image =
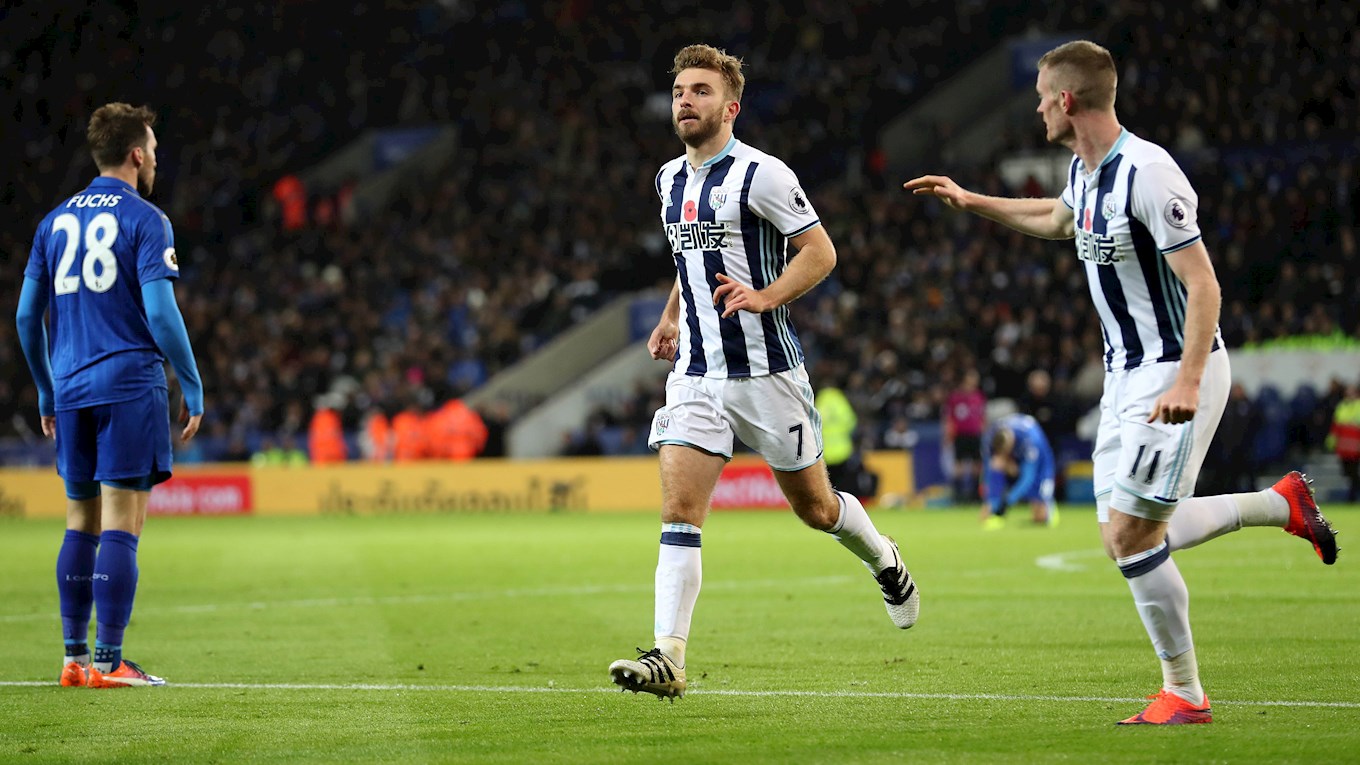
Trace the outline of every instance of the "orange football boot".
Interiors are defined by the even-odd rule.
[[[1318,509],[1310,479],[1300,471],[1292,471],[1279,480],[1272,488],[1289,502],[1289,519],[1284,530],[1311,543],[1315,551],[1325,565],[1334,565],[1338,552],[1334,530]]]
[[[92,665],[89,669],[88,685],[92,688],[119,688],[145,686],[157,686],[165,684],[165,680],[147,673],[136,664],[124,659],[116,670],[106,673],[102,672]]]
[[[1200,724],[1212,722],[1210,703],[1206,694],[1198,707],[1169,691],[1162,689],[1156,695],[1147,697],[1154,700],[1143,711],[1134,716],[1118,722],[1119,725],[1135,725],[1142,724],[1161,725]]]
[[[63,687],[85,687],[88,683],[88,667],[77,662],[72,661],[65,664],[60,675],[60,685]]]

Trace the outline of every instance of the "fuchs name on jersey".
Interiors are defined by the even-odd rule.
[[[122,198],[120,194],[86,193],[75,195],[67,201],[65,208],[75,207],[80,208],[116,207]]]
[[[678,253],[687,250],[716,250],[729,246],[728,238],[731,232],[726,222],[718,221],[698,221],[665,224],[665,232],[673,253]]]

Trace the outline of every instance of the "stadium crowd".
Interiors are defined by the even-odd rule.
[[[1296,334],[1357,336],[1360,325],[1356,146],[1360,59],[1355,5],[1325,1],[1307,18],[1275,0],[1250,9],[1214,0],[1185,4],[1128,2],[1060,10],[1022,2],[908,3],[909,26],[898,23],[903,3],[857,3],[731,4],[717,37],[679,2],[562,0],[545,4],[440,2],[356,3],[352,16],[328,14],[320,0],[191,7],[167,2],[5,10],[6,127],[25,169],[4,179],[0,240],[15,278],[0,284],[0,304],[13,306],[33,227],[55,200],[80,188],[94,172],[82,142],[89,111],[109,99],[148,103],[162,113],[157,201],[175,224],[183,276],[177,293],[200,357],[209,408],[197,459],[240,458],[285,441],[302,441],[318,409],[338,409],[346,431],[359,432],[372,412],[432,411],[474,388],[617,294],[668,283],[674,272],[656,218],[653,172],[680,149],[668,127],[667,72],[674,49],[700,38],[743,55],[750,71],[737,137],[783,158],[797,171],[839,248],[840,264],[830,279],[792,309],[815,379],[839,379],[859,414],[868,446],[892,444],[911,423],[938,421],[946,394],[972,369],[980,374],[987,397],[1049,400],[1065,430],[1098,396],[1100,332],[1081,299],[1087,287],[1077,262],[1057,246],[972,221],[906,195],[884,170],[875,142],[885,122],[1004,37],[1032,30],[1120,30],[1106,41],[1121,66],[1121,110],[1131,130],[1173,147],[1202,196],[1201,218],[1224,288],[1223,331],[1230,347]],[[390,208],[355,226],[330,216],[284,231],[269,198],[274,182],[338,150],[371,126],[450,124],[459,128],[459,151],[433,186],[405,191]],[[599,410],[570,452],[637,451],[661,393],[658,386]],[[36,399],[10,322],[0,326],[0,435],[35,439]],[[1015,127],[1006,152],[1039,147],[1038,123]],[[993,171],[959,178],[989,193],[1015,193]],[[497,434],[507,425],[504,406],[482,413]]]

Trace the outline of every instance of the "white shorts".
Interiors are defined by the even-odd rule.
[[[815,464],[822,456],[821,418],[814,406],[814,392],[804,367],[800,365],[790,370],[760,377],[719,379],[691,376],[672,371],[667,378],[665,406],[655,413],[648,444],[654,451],[667,444],[688,445],[728,459],[732,457],[734,436],[763,456],[773,470],[797,471]]]
[[[1180,368],[1180,362],[1152,363],[1130,370],[1106,373],[1100,407],[1101,413],[1093,455],[1093,478],[1100,522],[1107,522],[1109,494],[1119,488],[1121,495],[1131,495],[1137,507],[1115,507],[1122,512],[1158,521],[1168,520],[1179,502],[1193,496],[1197,476],[1225,408],[1231,384],[1231,369],[1225,348],[1210,353],[1200,386],[1198,411],[1190,422],[1176,425],[1147,421],[1157,398],[1170,388]]]

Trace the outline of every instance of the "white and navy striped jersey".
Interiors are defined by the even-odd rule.
[[[1104,360],[1107,371],[1136,368],[1144,363],[1180,360],[1183,349],[1187,291],[1168,265],[1165,256],[1189,246],[1202,239],[1197,220],[1198,198],[1185,175],[1165,149],[1124,130],[1099,166],[1089,173],[1074,155],[1061,201],[1074,211],[1076,252],[1085,265],[1090,291],[1101,320],[1106,348]],[[1223,344],[1216,328],[1213,349]]]
[[[722,308],[711,301],[719,273],[760,290],[780,276],[788,261],[788,239],[820,225],[820,220],[794,174],[783,161],[732,138],[723,150],[695,170],[683,155],[665,164],[656,177],[655,188],[661,202],[661,219],[677,268],[681,302],[676,370],[688,375],[715,378],[737,378],[767,375],[794,368],[803,362],[803,353],[785,306],[760,314],[741,311],[726,319],[721,318]]]

